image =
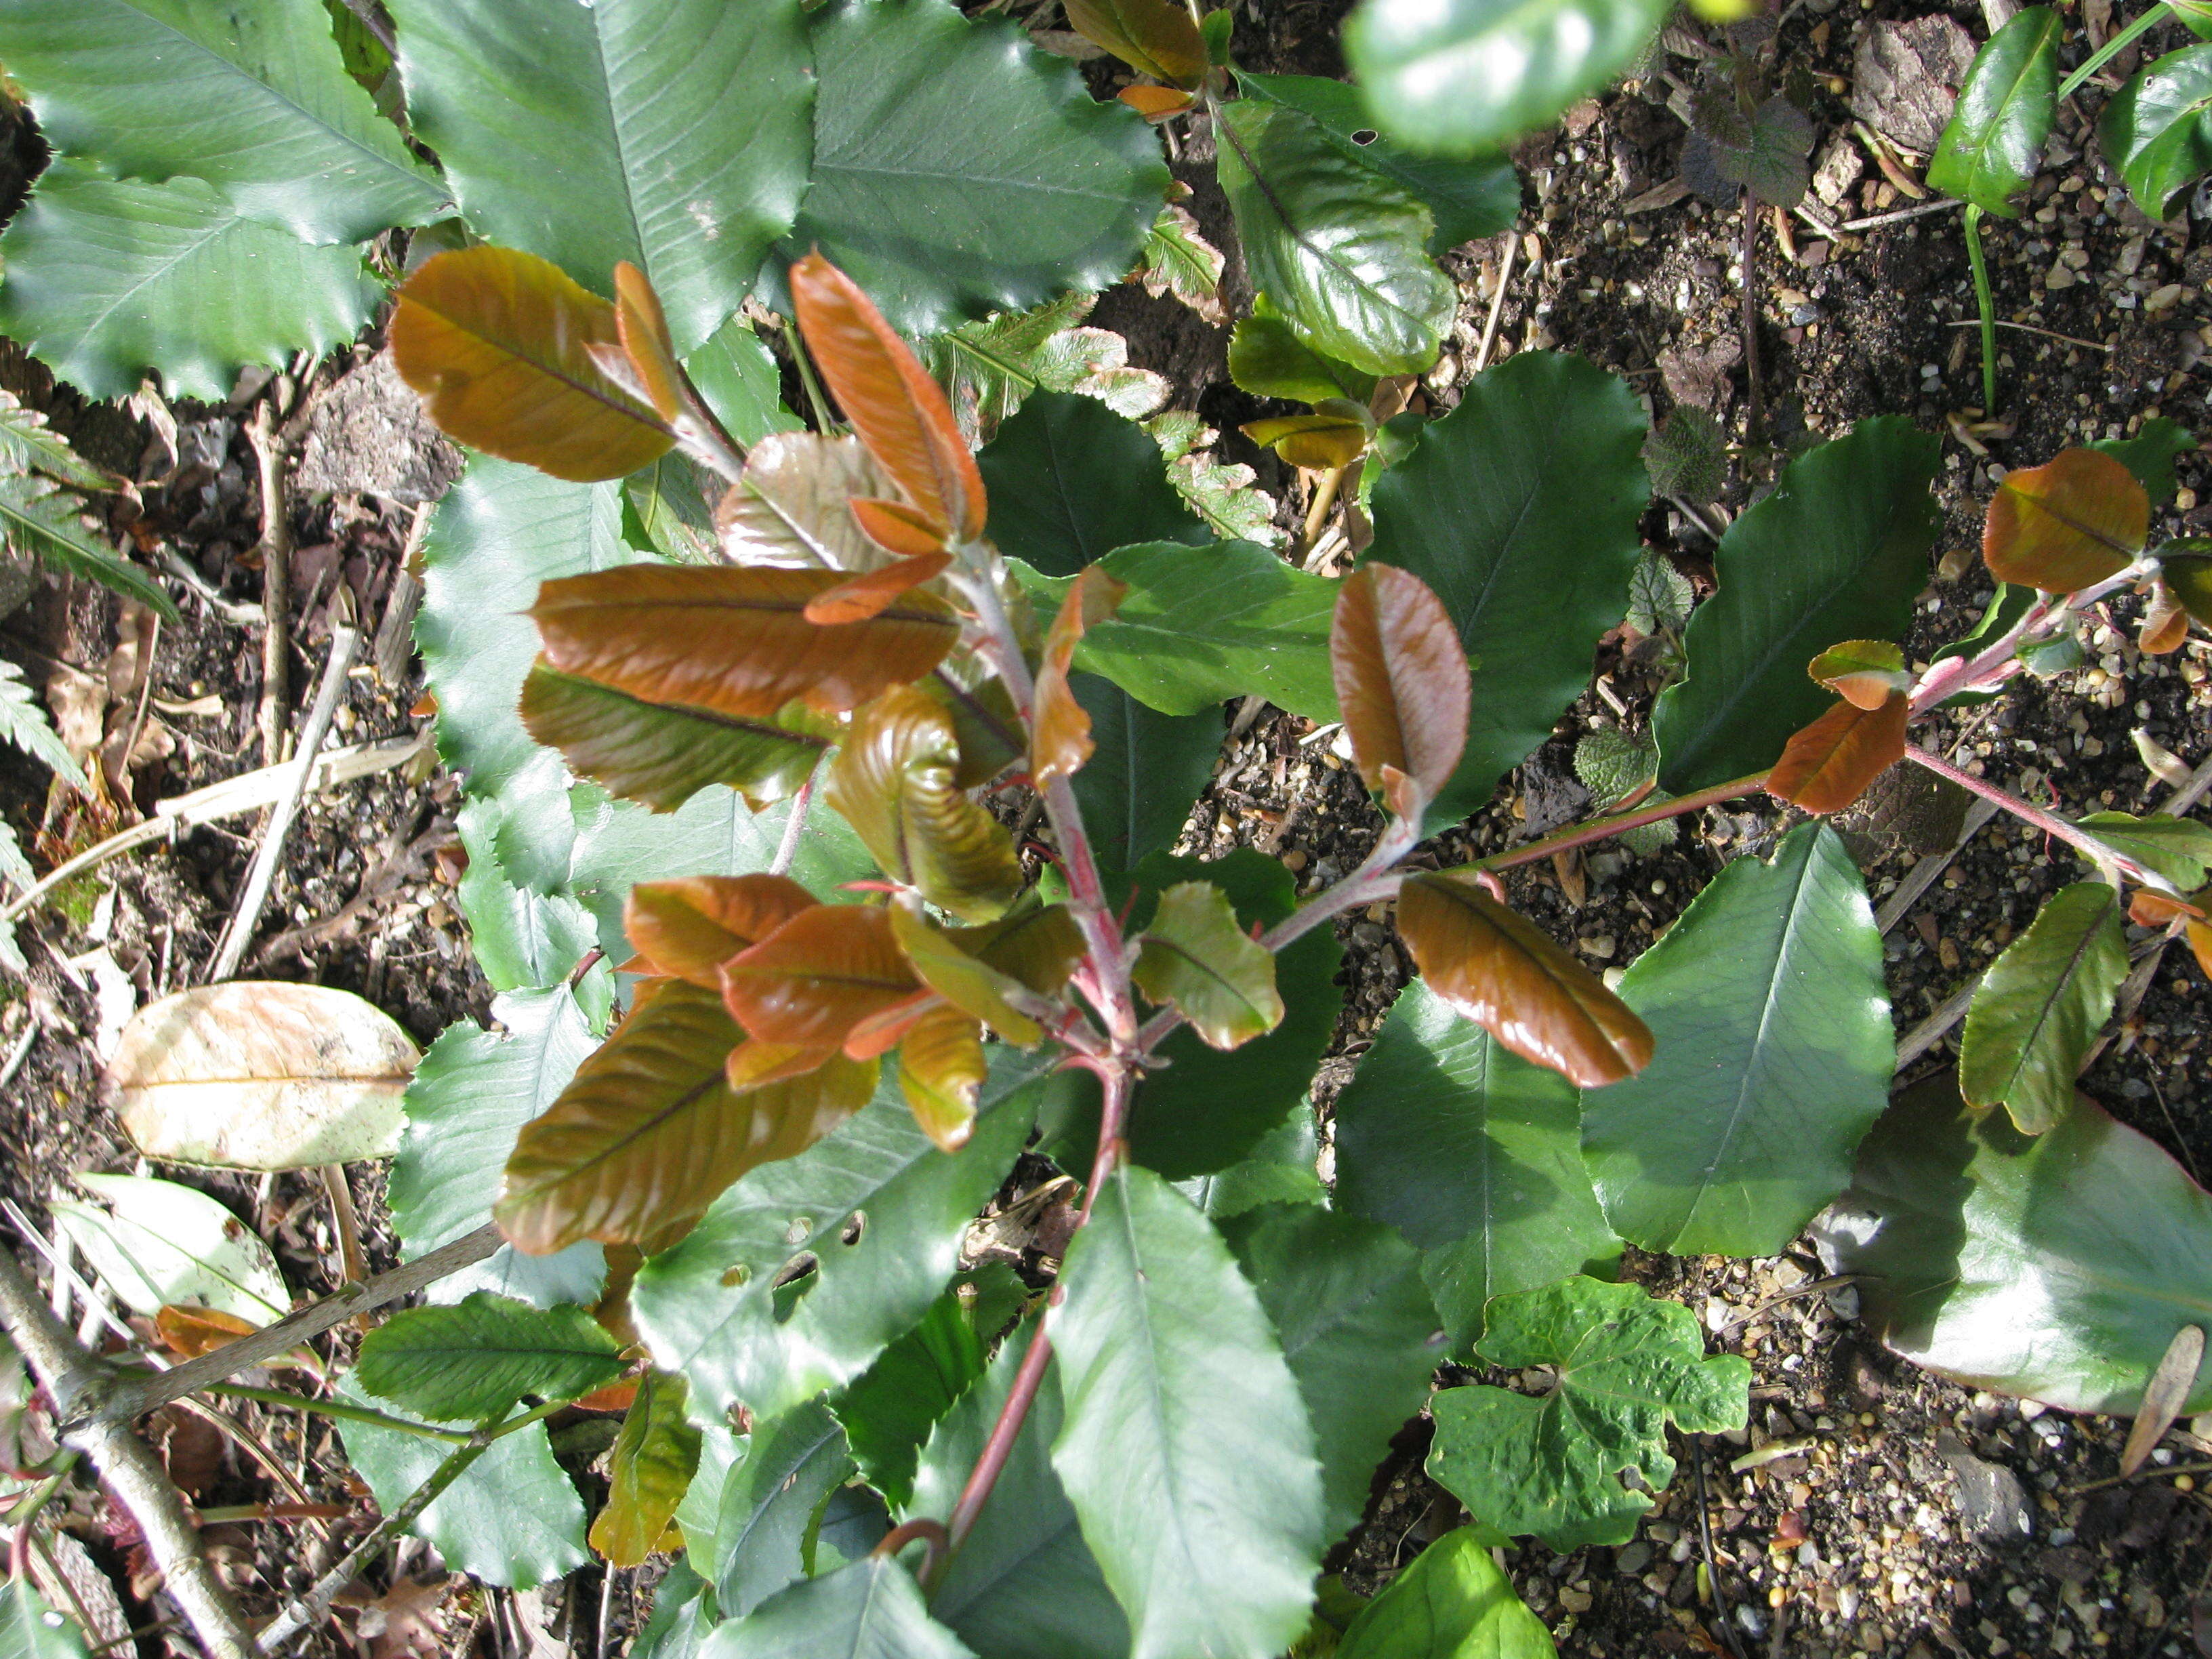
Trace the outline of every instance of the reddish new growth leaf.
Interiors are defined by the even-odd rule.
[[[2142,927],[2175,927],[2188,944],[2202,971],[2212,979],[2212,887],[2208,887],[2184,900],[2149,889],[2137,889],[2131,896],[2129,909],[2130,919]]]
[[[809,604],[848,580],[835,571],[739,567],[665,566],[641,563],[543,583],[532,611],[551,666],[650,702],[685,705],[742,717],[769,718],[794,700],[825,714],[854,708],[894,684],[910,683],[933,670],[958,638],[958,623],[950,606],[933,595],[909,590],[865,620],[825,626],[808,619]]]
[[[1121,88],[1116,96],[1151,122],[1163,121],[1186,112],[1194,106],[1195,100],[1192,94],[1170,88],[1137,83]]]
[[[625,902],[624,926],[629,939],[655,974],[679,977],[711,992],[720,990],[720,965],[817,902],[799,883],[780,875],[755,873],[732,877],[708,876],[636,884]]]
[[[1893,690],[1909,690],[1911,681],[1905,669],[1901,648],[1888,641],[1854,641],[1832,647],[1816,656],[1808,665],[1809,677],[1858,708],[1870,711],[1882,708]]]
[[[1996,578],[2054,593],[2069,593],[2102,580],[2127,567],[2142,550],[2148,532],[2149,503],[2142,486],[2119,461],[2099,451],[2069,449],[2042,466],[2013,471],[2005,477],[1987,510],[1983,549],[1985,563]]]
[[[913,997],[921,988],[894,938],[889,914],[880,908],[827,904],[805,910],[724,965],[722,984],[725,1003],[746,1033],[758,1042],[802,1046],[837,1046],[863,1021]]]
[[[674,420],[682,407],[684,377],[678,361],[659,298],[648,278],[637,267],[624,260],[615,266],[616,319],[621,349],[636,386],[665,420]]]
[[[1653,1053],[1653,1036],[1638,1016],[1556,943],[1463,876],[1445,872],[1408,876],[1400,893],[1397,920],[1400,931],[1423,977],[1454,1009],[1483,1026],[1504,1047],[1536,1064],[1558,1071],[1581,1087],[1592,1088],[1619,1081],[1647,1066]]]
[[[909,591],[941,575],[952,563],[952,556],[941,549],[904,557],[888,566],[857,574],[809,600],[805,612],[808,620],[826,626],[859,623],[876,617]]]
[[[2185,643],[2191,618],[2189,613],[2168,584],[2160,579],[2153,585],[2151,599],[2139,631],[2138,647],[2146,655],[2167,655]]]
[[[1443,787],[1459,763],[1465,744],[1471,701],[1471,679],[1466,655],[1447,611],[1431,589],[1416,574],[1392,566],[1370,563],[1346,578],[1338,597],[1331,629],[1330,655],[1336,693],[1359,773],[1370,788],[1385,793],[1401,817],[1418,817],[1421,807]],[[1404,782],[1410,782],[1419,800],[1398,804]]]
[[[430,418],[457,440],[566,480],[592,481],[622,477],[653,461],[670,448],[673,439],[658,416],[603,371],[594,349],[621,354],[616,307],[583,289],[550,262],[514,250],[487,246],[437,254],[424,263],[401,289],[390,332],[395,364],[403,379],[422,397]]]
[[[1075,696],[1067,678],[1075,649],[1087,629],[1110,616],[1127,591],[1126,586],[1095,564],[1084,568],[1070,588],[1047,636],[1035,685],[1030,766],[1034,781],[1040,789],[1054,779],[1070,776],[1085,764],[1094,751],[1090,718]]]
[[[1892,688],[1881,707],[1870,711],[1843,700],[1794,736],[1767,777],[1767,793],[1813,813],[1825,815],[1838,811],[1855,802],[1880,774],[1905,757],[1911,702],[1905,692]]]
[[[1069,26],[1095,45],[1141,72],[1187,90],[1200,86],[1206,69],[1206,48],[1199,29],[1184,8],[1170,0],[1064,0]]]
[[[840,406],[867,447],[941,539],[953,536],[971,540],[981,535],[988,513],[984,485],[942,392],[857,284],[818,253],[811,253],[792,266],[789,279],[796,316],[806,344]]]

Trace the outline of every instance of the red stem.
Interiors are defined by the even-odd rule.
[[[2175,891],[2166,881],[2075,825],[2039,808],[1983,778],[1971,774],[1917,745],[1907,745],[1905,758],[2006,810],[2024,821],[2086,854],[2094,863],[2114,865],[2130,879],[2163,892]]]
[[[1485,872],[1497,872],[1548,857],[1551,854],[1588,844],[1645,825],[1759,791],[1764,786],[1767,774],[1764,770],[1682,796],[1579,825],[1508,852],[1480,860],[1476,867]]]

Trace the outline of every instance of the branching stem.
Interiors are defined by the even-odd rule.
[[[2096,864],[2113,866],[2130,881],[2178,896],[2178,890],[2164,878],[2097,839],[2092,833],[2040,809],[1987,780],[1967,772],[1940,757],[1915,744],[1906,747],[1906,759],[2000,806],[2038,829],[2075,848]]]
[[[1596,819],[1478,861],[1477,868],[1493,872],[1528,863],[1638,828],[1760,791],[1767,775],[1763,770],[1688,794]]]

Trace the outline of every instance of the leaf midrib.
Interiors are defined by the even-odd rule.
[[[2057,980],[2050,985],[2047,994],[2035,1005],[2026,1036],[2018,1042],[2013,1063],[2008,1070],[2002,1098],[2008,1104],[2029,1067],[2030,1058],[2044,1030],[2081,971],[2108,918],[2118,909],[2118,890],[2108,890],[2112,896],[2100,900],[2090,922],[2081,929]]]

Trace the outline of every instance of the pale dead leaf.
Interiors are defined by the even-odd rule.
[[[95,769],[92,761],[104,740],[107,691],[104,680],[65,664],[57,664],[45,687],[45,695],[61,739],[72,756],[89,772]]]
[[[276,1170],[390,1156],[397,1150],[406,1082],[420,1056],[411,1039],[388,1017],[359,997],[330,988],[277,982],[235,981],[180,992],[152,1005],[131,1021],[104,1077],[110,1100],[137,1147],[149,1158],[205,1166]]]
[[[2150,1379],[2120,1457],[2120,1472],[2124,1476],[2135,1474],[2172,1426],[2190,1395],[2204,1356],[2205,1334],[2202,1327],[2189,1325],[2179,1329]]]

